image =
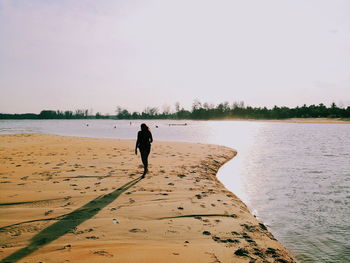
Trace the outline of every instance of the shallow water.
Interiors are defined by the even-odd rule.
[[[241,198],[262,221],[269,226],[271,232],[289,249],[299,262],[350,262],[350,124],[307,124],[237,121],[146,121],[151,126],[154,140],[196,142],[218,144],[235,148],[238,152],[237,156],[220,169],[218,176],[225,186]],[[96,120],[25,120],[23,121],[0,121],[0,133],[46,133],[75,136],[135,139],[141,121],[131,121]],[[168,126],[169,123],[187,123],[187,126]]]

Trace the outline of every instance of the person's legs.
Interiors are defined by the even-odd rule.
[[[141,159],[144,166],[144,169],[147,169],[148,167],[148,155],[147,151],[143,150],[142,152],[141,150]]]
[[[150,148],[141,149],[140,147],[141,159],[144,166],[144,171],[143,175],[145,175],[148,171],[148,157],[150,152]]]

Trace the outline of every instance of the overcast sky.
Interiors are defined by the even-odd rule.
[[[292,106],[335,102],[350,106],[350,0],[157,0],[100,0],[24,0],[0,0],[0,112],[9,113],[39,112],[43,109],[73,110],[82,108],[105,113],[114,113],[117,105],[141,112],[146,106],[156,106],[162,109],[163,105],[177,102],[189,109],[194,99],[215,104],[226,101],[242,101],[251,106]]]

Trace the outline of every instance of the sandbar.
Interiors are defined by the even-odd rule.
[[[190,143],[154,142],[149,160],[149,174],[142,180],[142,168],[139,155],[135,156],[133,140],[85,138],[38,134],[0,135],[0,262],[195,262],[295,262],[289,252],[274,237],[265,225],[254,217],[244,203],[226,188],[216,177],[218,169],[237,154],[234,150],[223,146]]]

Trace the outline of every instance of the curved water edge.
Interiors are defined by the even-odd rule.
[[[157,140],[195,142],[223,145],[238,150],[238,155],[219,169],[218,178],[229,190],[237,195],[270,229],[273,234],[289,249],[299,262],[350,262],[350,221],[350,211],[349,207],[350,197],[350,125],[338,124],[306,124],[239,121],[184,121],[155,120],[146,122],[150,125],[154,136]],[[0,121],[0,133],[45,133],[71,136],[134,139],[142,121],[126,121],[104,120],[28,120],[26,121]],[[183,124],[187,125],[168,126],[172,123]]]

